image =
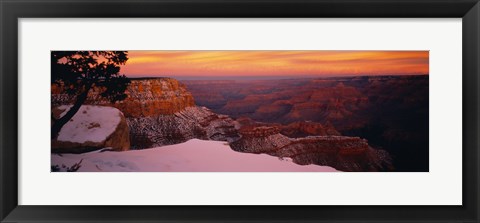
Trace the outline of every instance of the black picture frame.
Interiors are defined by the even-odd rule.
[[[108,1],[82,0],[0,0],[1,37],[0,64],[1,71],[0,80],[0,105],[0,216],[1,222],[168,222],[361,222],[479,222],[479,162],[479,128],[480,16],[480,5],[477,0],[319,0],[146,0],[139,1],[131,0]],[[101,18],[168,17],[210,17],[214,18],[243,17],[274,18],[278,17],[291,18],[295,17],[402,18],[462,18],[463,52],[462,97],[463,108],[463,206],[457,206],[30,206],[18,205],[18,109],[18,18],[75,18],[77,17]]]

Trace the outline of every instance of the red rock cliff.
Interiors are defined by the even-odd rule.
[[[161,115],[169,115],[183,110],[187,107],[190,107],[195,105],[192,94],[186,90],[185,86],[174,79],[168,78],[157,78],[153,79],[142,79],[132,80],[126,91],[127,97],[125,100],[112,104],[107,100],[101,97],[100,98],[101,88],[93,88],[90,92],[85,104],[107,105],[115,107],[122,111],[126,118],[135,117],[149,117]],[[73,103],[74,98],[62,92],[58,86],[52,84],[52,106]]]

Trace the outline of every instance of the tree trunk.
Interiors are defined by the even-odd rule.
[[[54,120],[54,122],[51,128],[51,139],[55,139],[58,135],[63,126],[77,113],[81,106],[85,101],[88,95],[88,93],[91,87],[91,85],[87,85],[84,91],[79,95],[78,95],[74,104],[69,110],[66,114],[58,119]]]

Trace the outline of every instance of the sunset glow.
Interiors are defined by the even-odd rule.
[[[360,75],[423,75],[429,73],[429,51],[423,51],[129,51],[127,64],[123,66],[121,72],[130,77],[161,76],[179,77],[188,76],[198,77],[205,76],[215,77],[230,76],[337,76]]]

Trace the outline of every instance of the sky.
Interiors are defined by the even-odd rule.
[[[181,77],[210,77],[243,76],[247,77],[262,76],[266,77],[291,76],[339,76],[372,75],[423,75],[429,73],[429,51],[424,51],[128,51],[129,61],[121,68],[121,72],[129,77],[150,77],[154,76]]]

